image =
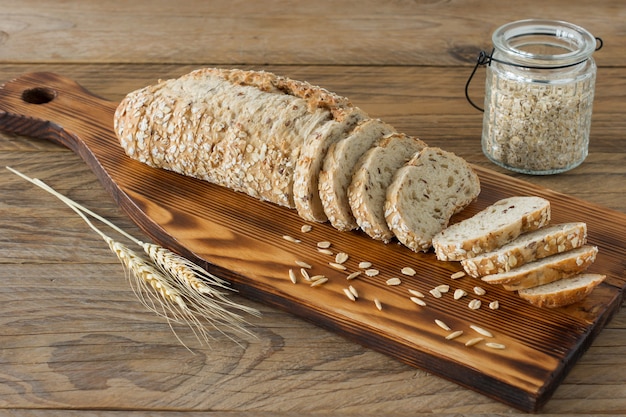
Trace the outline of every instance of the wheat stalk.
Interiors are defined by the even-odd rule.
[[[223,329],[229,329],[238,333],[251,334],[246,329],[246,322],[243,316],[231,310],[259,316],[258,310],[230,301],[225,290],[231,290],[227,281],[215,276],[187,259],[157,244],[143,242],[118,227],[110,221],[58,192],[41,180],[29,177],[10,167],[5,167],[10,171],[33,184],[55,196],[78,214],[92,230],[96,232],[108,245],[129,273],[131,288],[142,304],[152,312],[165,318],[180,342],[184,345],[170,323],[186,323],[200,341],[208,342],[211,338],[207,324],[230,337]],[[148,259],[138,254],[123,244],[111,238],[94,225],[87,215],[103,223],[142,248]]]

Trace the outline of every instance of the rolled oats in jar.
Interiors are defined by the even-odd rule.
[[[496,164],[513,171],[528,174],[543,175],[565,172],[581,164],[587,157],[596,73],[596,66],[592,56],[600,40],[581,27],[566,22],[546,20],[524,20],[506,24],[495,31],[492,38],[494,46],[493,52],[488,58],[482,138],[482,148],[485,155]]]

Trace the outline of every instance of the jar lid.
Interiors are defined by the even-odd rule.
[[[588,59],[596,49],[596,38],[584,28],[564,21],[537,19],[528,19],[508,23],[498,28],[493,34],[492,38],[495,50],[503,54],[510,60],[518,64],[533,66],[543,66],[547,67],[575,65]]]

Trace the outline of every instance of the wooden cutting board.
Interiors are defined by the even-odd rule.
[[[315,224],[308,234],[300,231],[304,223],[295,212],[205,182],[148,167],[125,156],[113,132],[113,114],[117,104],[95,96],[69,79],[50,73],[25,74],[0,88],[0,130],[53,141],[68,147],[83,158],[116,202],[156,242],[180,253],[230,282],[245,296],[288,311],[376,350],[525,411],[537,411],[550,397],[554,390],[622,303],[626,266],[626,215],[476,166],[483,186],[480,197],[460,215],[459,219],[473,214],[497,200],[512,195],[539,195],[551,200],[553,222],[586,221],[590,243],[599,246],[599,256],[589,271],[607,274],[607,280],[582,302],[562,309],[540,309],[499,288],[487,286],[472,278],[451,279],[451,274],[462,269],[458,263],[438,262],[432,253],[417,254],[395,243],[385,245],[357,232],[338,232],[327,224]],[[300,277],[295,285],[289,278],[289,268],[299,273],[298,260],[312,264],[311,274],[323,274],[330,279],[325,285],[312,287]],[[331,242],[331,251],[348,253],[347,270],[340,271],[328,265],[335,258],[316,249],[319,241]],[[381,273],[346,281],[347,274],[359,270],[360,261],[368,261]],[[469,326],[474,324],[490,331],[494,336],[472,347],[464,344],[479,335]],[[436,325],[435,319],[465,333],[452,341],[445,338],[449,332]],[[410,300],[409,288],[424,293],[426,306],[419,306]],[[440,298],[433,297],[429,291],[444,283],[451,289]],[[343,292],[350,284],[358,291],[358,299],[352,302]],[[467,306],[471,299],[480,299],[483,307],[474,311]],[[456,301],[452,295],[457,288],[464,289],[468,295]],[[417,272],[414,276],[402,275],[401,269],[409,266]],[[385,283],[391,277],[401,278],[401,285],[390,286]],[[474,295],[473,288],[479,284],[488,291],[483,295]],[[504,349],[489,348],[485,341],[505,345]],[[495,311],[487,304],[497,300],[501,306]],[[375,306],[374,299],[380,300],[382,311]],[[298,243],[284,239],[291,235]]]

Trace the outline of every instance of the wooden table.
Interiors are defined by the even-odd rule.
[[[0,0],[0,80],[5,81],[31,71],[52,71],[76,80],[87,89],[111,100],[119,100],[128,92],[161,78],[174,77],[205,65],[267,70],[320,85],[346,96],[373,116],[380,117],[402,131],[459,154],[472,163],[626,213],[626,146],[623,142],[626,108],[626,40],[623,31],[626,7],[616,0],[592,4],[581,1],[535,1],[493,4],[487,1],[426,2],[234,1],[68,1]],[[115,415],[114,410],[126,410],[126,415],[191,415],[200,411],[237,416],[278,415],[413,415],[423,413],[520,413],[504,404],[356,344],[284,312],[235,296],[236,300],[261,310],[263,317],[251,320],[254,335],[236,344],[224,338],[190,352],[181,347],[165,322],[144,309],[128,287],[123,269],[103,242],[71,210],[4,170],[0,184],[0,415]],[[462,92],[479,50],[491,48],[491,32],[503,22],[537,16],[565,20],[581,25],[603,39],[606,46],[594,56],[599,67],[589,157],[583,165],[565,175],[530,177],[509,173],[490,164],[480,151],[481,115],[468,104]],[[554,415],[626,413],[626,309],[619,310],[540,412]],[[42,140],[0,133],[0,163],[44,180],[72,198],[93,209],[137,237],[146,239],[141,230],[118,208],[82,159],[67,149]],[[483,73],[479,70],[470,92],[478,100],[482,97]],[[176,330],[190,344],[194,337],[183,329]]]

